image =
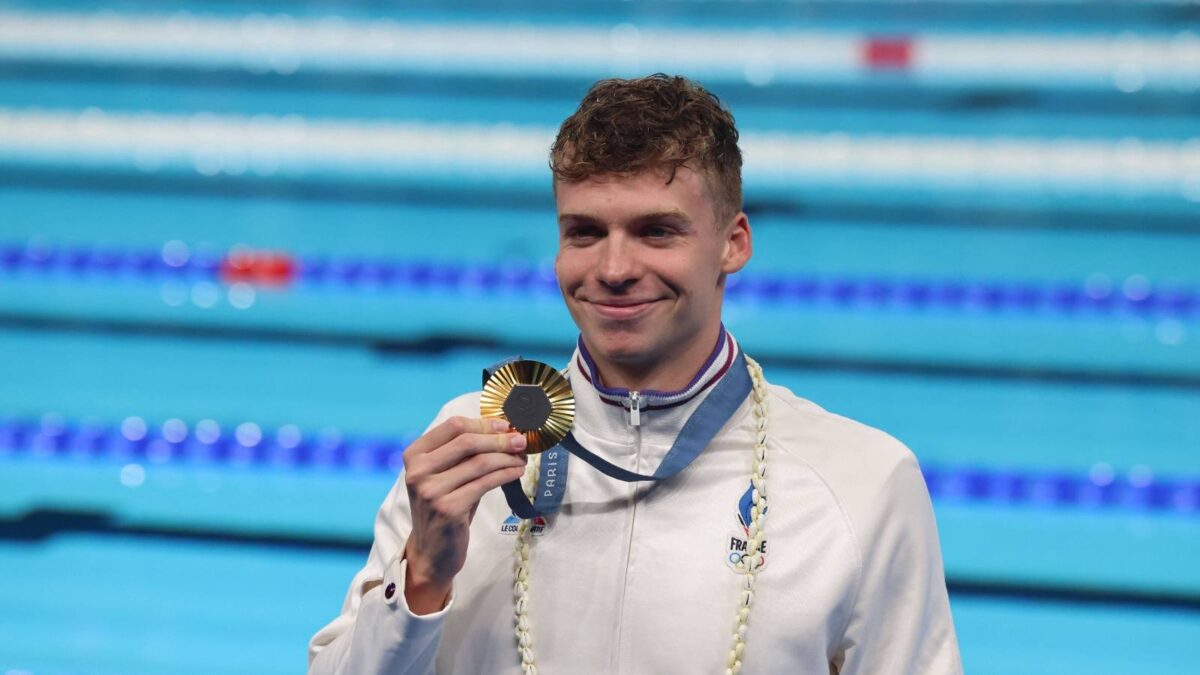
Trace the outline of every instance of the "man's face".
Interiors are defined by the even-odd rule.
[[[739,270],[750,257],[750,232],[744,213],[718,224],[707,183],[700,173],[681,166],[668,185],[665,171],[649,170],[627,177],[604,175],[576,183],[556,183],[556,196],[560,237],[555,269],[567,306],[596,360],[635,369],[652,368],[665,359],[682,359],[700,352],[702,360],[713,347],[719,327],[725,275]]]

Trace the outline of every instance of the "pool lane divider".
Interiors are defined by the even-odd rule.
[[[0,417],[0,458],[57,461],[107,461],[125,464],[121,481],[134,488],[144,480],[146,468],[166,464],[188,467],[250,468],[394,475],[403,470],[403,451],[417,436],[358,438],[331,427],[310,434],[291,424],[270,430],[250,421],[226,429],[210,418],[191,425],[175,417],[155,426],[134,415],[115,425],[92,421],[68,421],[53,413],[37,419],[12,416]],[[921,468],[932,499],[950,503],[1147,512],[1193,517],[1200,514],[1200,476],[1158,476],[1148,467],[1139,465],[1122,475],[1106,464],[1097,464],[1087,471],[960,466],[928,462]]]
[[[396,184],[502,185],[516,189],[546,186],[546,148],[554,141],[555,125],[447,122],[443,120],[373,120],[200,112],[170,113],[107,111],[100,108],[46,110],[0,106],[0,159],[16,167],[74,169],[91,175],[127,171],[207,178],[227,176]],[[1022,210],[1035,203],[1105,203],[1144,211],[1164,207],[1193,213],[1200,194],[1195,172],[1200,163],[1200,145],[1195,138],[1087,138],[1056,135],[984,136],[947,133],[840,133],[747,129],[738,141],[746,158],[744,179],[753,192],[788,195],[810,190],[878,201],[881,195],[954,197],[971,201],[999,200]]]
[[[885,35],[821,26],[810,13],[766,25],[673,26],[631,15],[626,22],[591,24],[558,20],[535,23],[510,20],[486,21],[302,16],[252,14],[231,16],[124,12],[61,12],[5,10],[0,11],[0,54],[6,57],[95,62],[113,66],[168,63],[186,65],[199,70],[230,69],[287,74],[317,70],[337,73],[386,72],[409,66],[442,73],[487,73],[503,75],[586,73],[596,78],[627,70],[685,72],[708,83],[745,82],[762,88],[776,83],[812,80],[844,81],[881,71],[897,71],[934,83],[968,80],[1013,84],[1109,88],[1131,93],[1146,89],[1195,88],[1193,66],[1200,53],[1200,45],[1187,31],[1087,31],[920,29]]]
[[[302,255],[237,247],[227,252],[193,251],[183,242],[169,241],[160,249],[52,245],[38,241],[0,243],[0,283],[8,275],[55,275],[88,279],[99,278],[155,281],[208,281],[280,290],[299,289],[378,294],[389,291],[405,293],[437,292],[470,295],[504,293],[526,296],[532,292],[554,296],[560,293],[551,265],[531,261],[469,262],[387,259],[353,256]],[[1022,281],[987,279],[928,279],[805,273],[742,273],[728,278],[726,296],[732,302],[933,312],[1048,315],[1061,318],[1129,316],[1186,321],[1200,316],[1200,287],[1182,284],[1158,284],[1139,274],[1120,281],[1098,273],[1082,281]]]

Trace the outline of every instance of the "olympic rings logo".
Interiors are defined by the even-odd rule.
[[[730,551],[728,558],[728,562],[735,567],[740,567],[745,563],[745,559],[752,554],[735,551]],[[758,557],[758,567],[762,567],[765,563],[765,555],[760,554]]]

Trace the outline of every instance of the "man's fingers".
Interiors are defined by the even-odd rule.
[[[440,473],[470,459],[470,457],[486,453],[517,454],[524,450],[527,444],[525,437],[519,433],[493,434],[482,434],[466,433],[458,436],[449,442],[431,452],[424,454],[421,458],[422,470],[428,474]]]
[[[447,512],[469,514],[487,492],[501,485],[521,478],[525,471],[524,466],[500,469],[477,477],[443,497],[443,507]]]
[[[422,454],[430,452],[446,444],[465,433],[482,434],[491,434],[502,433],[510,429],[510,425],[505,420],[494,418],[471,418],[459,416],[453,416],[433,428],[412,443],[406,451],[408,455]]]
[[[442,472],[427,476],[416,488],[419,497],[431,503],[435,503],[440,499],[467,484],[489,473],[502,470],[519,468],[523,470],[527,460],[524,455],[518,455],[490,452],[476,455]]]

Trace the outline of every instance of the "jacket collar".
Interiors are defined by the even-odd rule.
[[[686,421],[711,389],[734,365],[739,348],[737,342],[722,326],[712,352],[688,384],[678,391],[647,390],[636,392],[638,405],[637,425],[633,424],[632,404],[635,400],[634,393],[625,388],[607,387],[603,383],[593,361],[581,339],[572,360],[569,375],[576,402],[576,428],[582,431],[581,442],[588,436],[604,441],[610,441],[633,452],[638,452],[637,444],[669,447]]]

